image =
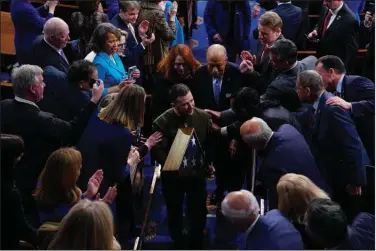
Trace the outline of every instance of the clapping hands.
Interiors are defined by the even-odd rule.
[[[114,200],[116,198],[117,192],[116,186],[110,187],[108,189],[105,195],[101,200],[100,197],[100,193],[98,193],[101,183],[103,180],[103,169],[98,169],[89,180],[86,193],[85,193],[87,198],[92,199],[95,197],[96,200],[100,200],[107,203],[107,204],[111,204]]]

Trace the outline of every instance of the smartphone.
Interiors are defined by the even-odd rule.
[[[127,71],[128,78],[129,80],[133,80],[133,76],[132,76],[137,69],[137,66],[132,66],[128,68],[128,73]]]
[[[99,84],[99,80],[91,78],[89,82],[90,89],[91,87],[92,89],[94,84],[100,85]]]

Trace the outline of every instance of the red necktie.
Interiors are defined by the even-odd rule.
[[[264,55],[267,51],[268,49],[267,45],[265,45],[263,51],[261,55],[260,62],[261,60],[264,56]]]
[[[326,17],[325,17],[323,26],[322,31],[322,37],[324,37],[324,35],[328,27],[331,16],[333,15],[331,11],[329,9]]]

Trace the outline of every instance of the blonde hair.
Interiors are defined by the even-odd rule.
[[[328,195],[321,189],[314,184],[310,179],[305,176],[293,173],[289,173],[281,177],[277,185],[278,201],[278,207],[281,212],[294,222],[299,223],[303,223],[303,218],[308,206],[313,199],[319,198],[330,199]]]
[[[138,125],[143,126],[144,122],[145,100],[146,95],[144,89],[137,85],[130,85],[132,86],[125,87],[119,92],[114,101],[113,101],[105,108],[101,110],[99,114],[99,118],[107,123],[112,124],[118,124],[122,125],[132,131],[136,129]]]
[[[82,191],[77,187],[76,183],[79,176],[79,172],[82,165],[82,157],[81,153],[73,148],[62,148],[53,152],[48,158],[44,168],[40,174],[39,181],[34,197],[40,210],[44,212],[52,211],[60,204],[64,204],[66,203],[72,205],[76,204],[81,198]]]
[[[74,249],[83,250],[106,250],[119,249],[120,246],[114,238],[114,230],[112,213],[109,207],[106,203],[99,201],[90,201],[85,199],[76,204],[63,219],[61,223],[60,228],[48,248],[50,250],[70,250]]]

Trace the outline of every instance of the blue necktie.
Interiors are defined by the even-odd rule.
[[[220,81],[222,80],[219,79],[215,79],[214,84],[214,94],[216,103],[219,104],[220,95],[221,89]]]

